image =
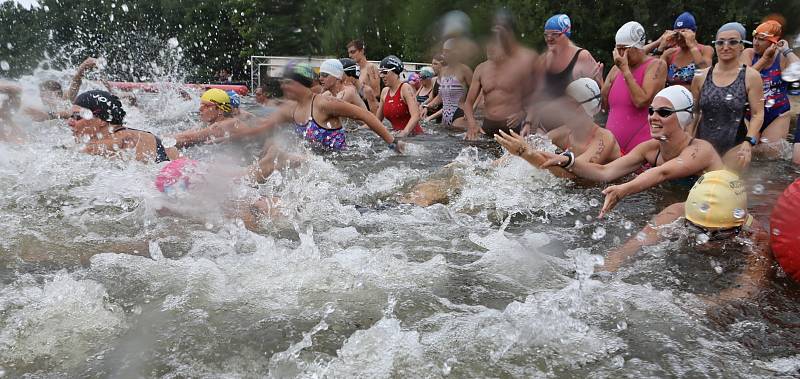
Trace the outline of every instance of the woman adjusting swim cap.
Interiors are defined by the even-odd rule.
[[[696,32],[697,30],[696,22],[694,16],[689,12],[684,12],[678,16],[673,26],[673,29],[688,29]]]
[[[782,27],[780,23],[774,20],[769,20],[757,26],[757,28],[753,31],[753,37],[757,36],[762,38],[776,45],[779,42],[782,35]]]
[[[115,125],[121,125],[126,114],[118,97],[106,91],[98,90],[92,90],[82,93],[74,99],[74,104],[83,108],[90,110],[94,116],[105,121]]]
[[[616,34],[615,39],[616,44],[631,48],[636,48],[640,49],[644,48],[646,41],[646,35],[644,27],[636,21],[630,21],[619,28]]]
[[[698,226],[709,229],[729,229],[741,226],[749,222],[751,218],[747,213],[747,194],[745,188],[745,184],[736,174],[726,170],[710,171],[700,177],[690,191],[685,203],[685,218],[689,221]]]
[[[399,75],[401,73],[405,70],[402,62],[397,56],[391,55],[384,58],[380,63],[380,71],[391,71]]]
[[[217,108],[226,113],[230,113],[232,110],[231,100],[229,95],[225,91],[215,88],[213,88],[206,91],[201,97],[201,101],[205,101],[210,102],[215,104]]]
[[[336,78],[341,80],[344,73],[344,69],[342,64],[339,60],[335,59],[327,59],[321,64],[320,69],[320,74],[324,73],[332,76]]]
[[[546,22],[544,27],[544,31],[556,31],[561,33],[567,36],[567,37],[571,37],[571,21],[569,17],[565,14],[558,14],[549,18]]]
[[[580,78],[570,83],[566,89],[566,94],[580,104],[588,116],[591,117],[595,116],[600,111],[601,101],[601,92],[597,82],[592,79],[586,78]]]
[[[666,99],[672,103],[673,108],[676,112],[680,126],[685,129],[692,121],[693,117],[693,110],[694,102],[692,93],[685,87],[680,85],[673,85],[665,88],[658,92],[654,97],[661,97]]]

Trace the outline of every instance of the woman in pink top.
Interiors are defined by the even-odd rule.
[[[649,57],[645,54],[644,49],[646,39],[644,28],[639,23],[631,21],[622,26],[618,31],[615,38],[616,44],[613,54],[615,65],[608,74],[602,90],[604,108],[608,110],[609,114],[606,128],[613,133],[621,148],[623,154],[630,151],[639,144],[651,138],[648,121],[648,107],[657,92],[664,87],[666,79],[666,65],[662,60]]]

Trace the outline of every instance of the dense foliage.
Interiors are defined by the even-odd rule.
[[[568,13],[573,20],[574,41],[608,63],[615,30],[626,21],[637,20],[648,28],[649,37],[656,39],[681,11],[690,10],[696,15],[700,27],[698,40],[709,43],[717,26],[736,19],[751,29],[768,13],[781,13],[789,21],[789,32],[795,32],[800,15],[800,0],[710,0],[705,2],[636,0],[593,1],[589,0],[512,0],[508,1],[424,0],[389,1],[385,0],[350,0],[345,2],[317,0],[225,0],[213,1],[155,0],[40,0],[38,6],[28,10],[12,1],[0,3],[0,62],[1,76],[18,76],[29,72],[43,61],[58,67],[77,63],[88,55],[102,55],[108,59],[111,74],[119,79],[144,80],[157,76],[181,74],[196,80],[208,79],[215,70],[224,67],[233,68],[236,77],[246,78],[245,66],[250,55],[292,55],[345,56],[345,43],[354,38],[364,38],[369,58],[378,59],[391,53],[410,61],[427,61],[438,43],[439,20],[442,14],[455,9],[462,10],[471,17],[473,35],[479,36],[486,31],[494,10],[501,6],[507,6],[516,15],[521,38],[527,45],[542,48],[542,27],[546,18],[556,13]]]

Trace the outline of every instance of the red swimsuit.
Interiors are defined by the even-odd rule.
[[[402,85],[406,83],[401,83],[401,85],[393,96],[391,94],[391,89],[388,90],[384,100],[383,111],[384,117],[390,121],[394,131],[403,131],[411,117],[408,106],[402,97]],[[421,126],[418,123],[413,129],[410,135],[415,135],[422,134],[423,130]]]

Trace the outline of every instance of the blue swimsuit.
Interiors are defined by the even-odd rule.
[[[329,129],[321,127],[313,118],[313,105],[316,95],[312,98],[311,107],[311,115],[305,124],[298,124],[295,120],[295,133],[302,138],[310,142],[312,146],[322,147],[329,150],[339,151],[346,148],[346,134],[343,128]],[[295,119],[293,114],[293,121]]]

